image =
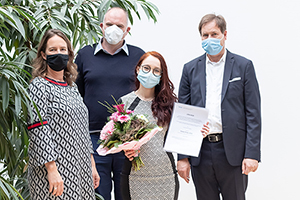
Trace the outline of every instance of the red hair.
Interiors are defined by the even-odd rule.
[[[156,58],[160,61],[160,64],[162,72],[160,82],[159,84],[155,86],[155,97],[153,101],[152,102],[151,108],[153,116],[157,119],[157,124],[160,126],[164,126],[169,124],[170,123],[172,111],[174,103],[178,100],[174,92],[174,86],[172,82],[170,80],[168,76],[168,72],[166,63],[162,55],[157,52],[153,51],[144,54],[140,59],[136,67],[135,72],[136,78],[135,82],[136,86],[136,90],[139,89],[140,83],[138,79],[137,78],[137,69],[148,56],[152,56]]]

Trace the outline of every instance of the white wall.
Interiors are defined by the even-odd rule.
[[[198,31],[198,24],[202,16],[209,13],[223,14],[227,22],[228,38],[225,45],[231,52],[239,54],[252,60],[254,64],[261,91],[263,124],[262,133],[262,161],[257,172],[250,174],[247,198],[251,200],[275,200],[298,199],[300,162],[298,146],[300,142],[300,133],[299,129],[300,119],[299,114],[300,108],[299,104],[300,46],[300,2],[296,0],[226,0],[205,1],[195,0],[149,0],[159,7],[161,13],[158,17],[157,25],[142,15],[142,21],[135,20],[130,36],[126,38],[127,42],[141,47],[146,51],[154,50],[160,52],[166,59],[170,73],[170,77],[176,88],[177,93],[183,64],[205,52],[201,48],[200,37]],[[195,197],[193,185],[180,181],[180,200],[193,200]]]

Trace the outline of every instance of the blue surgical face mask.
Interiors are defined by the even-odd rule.
[[[154,76],[152,72],[151,71],[147,73],[143,72],[140,68],[137,78],[140,82],[145,88],[152,88],[156,86],[160,81],[161,76]]]
[[[213,38],[209,38],[202,41],[202,48],[210,55],[216,55],[222,51],[223,47],[220,43],[220,41],[223,39],[224,35],[221,39]]]

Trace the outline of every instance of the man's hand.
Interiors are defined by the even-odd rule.
[[[209,125],[208,127],[209,123],[208,121],[207,123],[203,125],[201,132],[203,136],[204,139],[208,134],[210,130]]]
[[[246,175],[247,175],[251,172],[255,172],[257,170],[258,166],[258,161],[253,159],[247,158],[245,158],[242,163],[242,173]]]
[[[189,177],[190,169],[190,164],[188,160],[188,158],[183,158],[185,159],[182,159],[178,161],[177,162],[177,170],[180,177],[184,179],[188,184],[189,182],[190,175]]]

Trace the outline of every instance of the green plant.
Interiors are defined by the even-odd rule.
[[[3,166],[0,171],[1,179],[0,191],[3,198],[8,198],[10,196],[17,200],[17,196],[21,197],[18,191],[12,186],[17,184],[16,183],[20,184],[21,179],[24,174],[26,165],[28,140],[26,126],[26,119],[28,114],[27,108],[30,104],[30,99],[26,89],[28,84],[24,78],[26,77],[30,77],[30,74],[18,66],[23,64],[4,60],[0,60],[0,137],[0,159]],[[28,190],[24,188],[23,191]]]
[[[31,70],[30,64],[36,55],[38,44],[45,31],[50,28],[56,28],[62,30],[70,39],[76,51],[83,46],[89,44],[99,41],[101,34],[100,24],[106,11],[111,7],[118,6],[127,10],[131,24],[133,23],[133,15],[137,16],[140,21],[141,16],[140,9],[147,17],[155,22],[157,21],[156,16],[159,12],[157,7],[149,1],[143,0],[0,0],[0,105],[0,199],[30,199],[29,194],[26,177],[26,168],[28,159],[27,152],[28,143],[27,126],[27,116],[31,113],[27,109],[31,100],[27,93],[28,82],[31,78],[30,74]]]

